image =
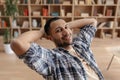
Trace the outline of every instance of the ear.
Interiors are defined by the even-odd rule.
[[[51,36],[49,34],[47,37],[46,35],[46,39],[53,41],[51,40],[53,40]]]

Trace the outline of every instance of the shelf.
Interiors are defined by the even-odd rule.
[[[10,27],[0,27],[0,29],[10,29]]]
[[[110,28],[104,27],[100,29],[107,30],[113,30],[113,28]]]
[[[109,1],[109,0],[107,0],[108,2],[106,3],[101,0],[94,0],[94,3],[89,2],[85,2],[85,0],[58,0],[58,2],[54,2],[57,0],[47,0],[47,3],[46,0],[18,0],[18,2],[17,6],[19,10],[18,15],[16,17],[17,26],[19,26],[20,27],[13,28],[9,20],[8,25],[11,30],[11,37],[15,36],[14,35],[14,31],[19,31],[19,35],[23,33],[24,32],[31,30],[38,30],[42,27],[43,27],[46,21],[47,20],[51,18],[56,16],[61,18],[68,22],[71,21],[79,19],[88,18],[93,18],[97,19],[98,23],[98,26],[101,23],[107,23],[111,22],[112,27],[110,28],[109,26],[108,28],[101,26],[103,27],[98,27],[98,31],[96,33],[96,37],[102,38],[104,33],[109,32],[112,38],[113,36],[114,38],[114,33],[118,32],[116,33],[119,35],[120,35],[120,27],[116,27],[119,26],[120,26],[120,7],[119,0],[113,0],[113,2],[112,3],[108,5]],[[0,4],[0,13],[1,11],[0,21],[1,23],[1,20],[7,19],[11,18],[9,16],[5,16],[4,7],[4,3]],[[33,20],[36,20],[37,24],[37,26],[33,27]],[[7,29],[3,27],[1,28],[0,26],[0,30]],[[81,4],[80,1],[83,1]],[[25,25],[23,28],[23,24]],[[77,1],[79,2],[76,2]],[[28,27],[25,27],[26,26]]]
[[[115,28],[116,30],[120,30],[120,26]]]
[[[28,4],[17,4],[17,6],[28,6]]]

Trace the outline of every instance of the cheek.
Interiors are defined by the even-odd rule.
[[[70,28],[69,33],[72,34],[73,32],[72,28],[71,30]]]
[[[51,36],[55,39],[61,39],[62,35],[60,34],[55,33]]]

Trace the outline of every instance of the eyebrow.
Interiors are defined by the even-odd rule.
[[[58,26],[55,30],[59,29],[60,28],[62,27],[60,26]],[[63,26],[66,26],[70,24],[67,23]]]
[[[65,26],[70,24],[66,23]]]
[[[55,30],[62,28],[58,26]]]

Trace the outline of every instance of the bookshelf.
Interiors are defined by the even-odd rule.
[[[9,16],[5,16],[5,12],[4,11],[5,9],[4,4],[4,0],[0,0],[0,35],[3,35],[5,30],[8,28],[9,28],[11,35],[11,39],[12,39],[25,32],[31,30],[38,30],[42,27],[43,27],[46,21],[47,20],[52,17],[55,16],[57,16],[64,19],[68,22],[69,21],[71,21],[84,18],[96,18],[98,22],[98,29],[96,33],[96,37],[103,38],[120,38],[120,1],[118,0],[18,0],[17,6],[19,11],[16,15],[15,27],[14,25],[13,27],[13,20],[11,24],[10,21]]]

